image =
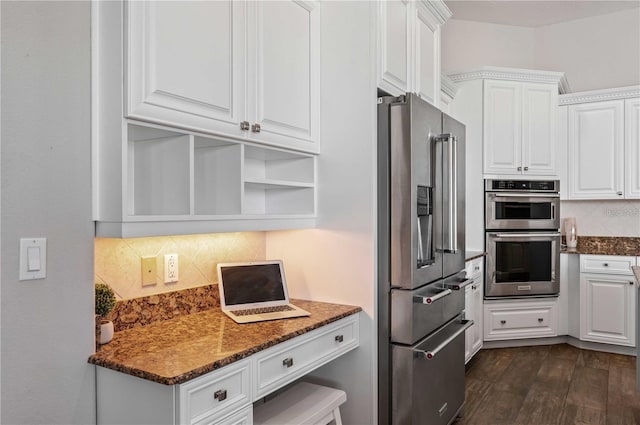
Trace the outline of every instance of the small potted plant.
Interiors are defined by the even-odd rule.
[[[102,283],[97,283],[95,286],[95,312],[99,321],[99,329],[98,342],[101,344],[106,344],[113,338],[114,330],[113,322],[106,319],[107,314],[112,311],[116,302],[115,294],[112,288],[106,284]]]

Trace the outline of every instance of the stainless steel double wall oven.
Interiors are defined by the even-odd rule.
[[[561,237],[559,230],[560,225],[559,180],[541,181],[514,180],[485,180],[485,221],[486,261],[485,298],[558,296],[559,290],[559,260]]]
[[[412,93],[405,96],[380,98],[378,109],[378,189],[378,224],[379,424],[445,425],[452,422],[462,407],[464,399],[464,330],[473,323],[463,319],[464,289],[471,281],[465,277],[464,266],[465,239],[464,158],[465,127]]]

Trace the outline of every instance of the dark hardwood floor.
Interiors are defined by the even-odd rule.
[[[503,424],[516,425],[587,424],[640,424],[640,394],[635,389],[636,370],[634,357],[579,349],[566,344],[555,345],[482,350],[467,364],[466,379],[466,399],[462,417],[454,425],[484,425]]]

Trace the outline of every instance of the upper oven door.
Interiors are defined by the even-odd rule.
[[[521,229],[559,229],[559,194],[535,193],[486,192],[485,199],[485,224],[486,230]]]

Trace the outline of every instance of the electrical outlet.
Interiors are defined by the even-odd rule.
[[[178,270],[178,254],[165,254],[164,259],[164,279],[165,283],[173,283],[177,282],[179,277]]]
[[[156,284],[157,270],[156,261],[156,257],[146,256],[148,257],[141,257],[142,286],[152,285]]]

